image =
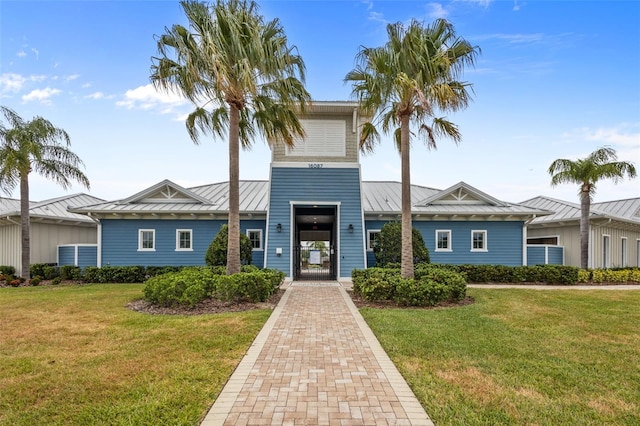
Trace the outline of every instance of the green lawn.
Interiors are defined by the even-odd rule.
[[[183,425],[198,424],[271,312],[267,310],[193,317],[148,315],[131,311],[125,307],[126,303],[142,296],[142,285],[101,285],[0,288],[0,425],[115,425],[120,424],[143,425]]]
[[[363,315],[436,424],[441,425],[535,424],[540,425],[640,425],[640,291],[541,291],[522,289],[470,289],[468,293],[476,299],[476,303],[465,307],[433,310],[401,309],[361,309]]]

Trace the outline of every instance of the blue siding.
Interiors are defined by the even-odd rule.
[[[95,246],[78,246],[77,251],[78,249],[78,262],[77,266],[81,268],[85,268],[90,266],[97,267],[97,245]]]
[[[560,246],[540,245],[527,245],[527,261],[528,265],[542,265],[546,264],[557,265],[563,265],[564,253],[564,248]]]
[[[58,266],[69,265],[75,265],[75,246],[58,246]]]
[[[190,265],[204,265],[206,251],[222,225],[228,223],[223,220],[142,220],[109,219],[102,221],[102,266],[112,265],[125,266],[130,265],[153,266],[171,265],[175,266]],[[138,251],[138,233],[140,229],[155,229],[155,251]],[[176,251],[176,229],[192,229],[192,251]],[[241,221],[241,233],[248,229],[265,229],[265,220],[252,220],[250,221]],[[259,253],[254,251],[252,264],[262,267],[263,263],[262,257]]]
[[[517,221],[419,221],[413,220],[413,226],[420,231],[428,249],[432,263],[467,264],[498,264],[512,266],[522,265],[523,238],[522,233],[523,222]],[[487,252],[482,252],[471,251],[471,230],[487,230]],[[435,230],[451,230],[451,245],[452,251],[448,252],[436,251]],[[385,222],[374,220],[365,222],[365,229],[381,229]],[[367,252],[368,266],[375,266],[375,259],[372,252]]]
[[[338,252],[340,263],[339,277],[349,277],[353,268],[365,268],[363,240],[362,217],[359,168],[281,168],[273,167],[271,173],[270,204],[267,255],[267,266],[281,270],[289,276],[293,275],[290,269],[291,259],[291,201],[325,202],[330,203],[340,202],[338,223],[340,227],[339,233]],[[276,248],[282,248],[282,256],[276,256]],[[279,234],[276,229],[278,223],[282,224],[282,230]],[[349,224],[353,225],[353,233],[347,231]]]

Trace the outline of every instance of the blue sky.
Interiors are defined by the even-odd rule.
[[[458,34],[483,49],[475,68],[466,71],[463,79],[474,84],[475,100],[466,111],[448,115],[449,119],[459,125],[464,141],[459,145],[440,139],[437,150],[428,150],[416,140],[412,150],[412,183],[442,189],[463,181],[502,200],[519,202],[541,194],[577,203],[577,186],[565,185],[551,189],[546,169],[555,158],[579,158],[604,145],[616,148],[620,159],[640,164],[640,1],[522,1],[463,0],[439,2],[411,1],[304,1],[264,0],[258,2],[266,19],[279,18],[292,45],[296,45],[307,66],[307,88],[315,100],[350,100],[351,88],[343,83],[344,75],[352,69],[359,46],[376,47],[386,42],[385,25],[414,18],[427,23],[442,16],[453,23]],[[1,1],[0,6],[0,104],[12,108],[26,120],[41,115],[69,133],[73,151],[83,159],[93,195],[110,200],[125,198],[166,178],[186,187],[228,180],[226,142],[210,140],[194,146],[186,132],[183,119],[192,107],[178,97],[154,92],[149,80],[151,57],[157,53],[154,37],[173,24],[187,24],[177,1]],[[400,159],[387,137],[373,154],[361,157],[363,179],[400,181]],[[241,154],[241,179],[269,179],[270,149],[259,139],[252,150]],[[640,196],[640,179],[615,184],[601,182],[594,200],[601,201]],[[68,191],[34,174],[31,178],[31,199],[39,200],[87,190],[76,184]]]

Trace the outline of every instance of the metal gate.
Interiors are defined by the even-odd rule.
[[[297,246],[295,250],[295,271],[294,280],[335,280],[337,276],[335,263],[336,257],[334,247],[330,246],[325,248],[320,248]]]

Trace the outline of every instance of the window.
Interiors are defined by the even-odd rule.
[[[192,229],[177,229],[176,232],[176,251],[193,251],[192,244]]]
[[[139,232],[138,251],[155,251],[155,230],[151,229],[140,229]]]
[[[472,240],[471,251],[487,251],[487,230],[472,230],[471,233]]]
[[[609,268],[610,266],[610,261],[611,257],[610,250],[610,236],[608,235],[603,235],[602,246],[602,267],[605,268]]]
[[[627,239],[628,238],[624,237],[621,240],[621,266],[623,267],[627,267],[628,260],[627,257]]]
[[[452,251],[451,238],[451,230],[436,230],[436,251]]]
[[[380,230],[368,230],[367,233],[367,251],[373,251],[375,244],[376,246],[377,237],[380,232]]]
[[[539,237],[527,238],[527,244],[532,245],[559,245],[559,237],[557,236],[551,236],[547,237]]]
[[[262,241],[262,230],[260,229],[248,229],[246,232],[247,237],[250,239],[252,245],[252,249],[255,250],[263,250]]]

